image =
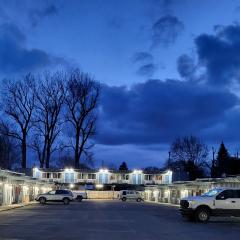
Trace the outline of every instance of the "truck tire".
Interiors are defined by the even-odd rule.
[[[143,200],[141,198],[137,198],[136,200],[137,202],[141,202]]]
[[[70,201],[68,198],[63,198],[63,201],[64,205],[68,205]]]
[[[123,201],[125,202],[126,201],[126,197],[123,197],[122,200]]]
[[[197,209],[195,213],[195,218],[197,222],[203,223],[207,223],[209,220],[210,216],[210,212],[208,208],[204,207],[201,207]]]
[[[46,198],[44,197],[40,197],[39,202],[41,204],[45,204],[46,202]]]

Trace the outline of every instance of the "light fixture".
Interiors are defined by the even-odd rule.
[[[108,169],[100,169],[99,172],[102,173],[108,173]]]
[[[74,188],[74,184],[70,184],[70,187],[71,189]]]
[[[103,184],[97,184],[95,185],[97,189],[102,189],[103,188]]]

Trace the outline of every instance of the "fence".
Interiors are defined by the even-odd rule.
[[[37,194],[45,192],[51,190],[53,186],[53,184],[48,183],[44,181],[40,181],[20,173],[0,169],[0,206],[21,203],[26,203],[32,201],[33,201]]]
[[[88,200],[89,199],[117,199],[118,197],[119,192],[117,191],[87,191]]]
[[[229,178],[206,179],[197,179],[196,181],[178,182],[172,183],[174,184],[165,185],[149,186],[145,187],[144,196],[145,200],[148,201],[166,203],[175,204],[179,204],[181,198],[192,196],[197,196],[202,194],[213,188],[240,188],[240,177],[227,177]]]

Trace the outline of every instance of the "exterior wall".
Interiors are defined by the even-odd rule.
[[[22,174],[16,173],[10,171],[0,170],[0,206],[21,203],[26,203],[34,200],[37,194],[41,193],[46,192],[52,189],[53,185],[47,182],[36,180]]]
[[[180,199],[185,197],[192,196],[197,196],[202,194],[208,191],[213,188],[239,188],[240,190],[240,177],[231,177],[233,178],[211,179],[205,179],[193,181],[185,182],[177,182],[172,184],[168,184],[156,186],[152,186],[146,187],[145,186],[144,197],[146,201],[158,202],[163,203],[178,204],[180,203]]]
[[[95,171],[81,172],[80,170],[68,169],[61,170],[52,172],[47,170],[42,170],[37,168],[33,168],[33,177],[39,179],[46,180],[50,182],[67,183],[84,183],[103,184],[107,184],[122,183],[139,185],[144,184],[170,184],[172,181],[172,171],[166,171],[162,173],[153,174],[149,173],[144,173],[140,170],[135,170],[131,172],[114,172],[106,169],[102,169]],[[60,178],[56,178],[57,175]]]

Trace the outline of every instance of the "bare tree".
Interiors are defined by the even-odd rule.
[[[11,169],[18,164],[19,156],[18,148],[17,145],[13,139],[5,135],[0,135],[0,167],[7,169]]]
[[[32,126],[32,119],[33,113],[35,106],[35,97],[33,93],[35,86],[34,75],[28,74],[21,79],[16,81],[10,80],[6,82],[2,95],[2,109],[5,116],[9,119],[6,121],[2,121],[1,132],[4,135],[15,138],[20,142],[21,146],[21,158],[22,156],[21,164],[22,168],[26,168],[27,164],[27,137],[30,130]]]
[[[186,136],[182,138],[178,138],[172,143],[170,151],[171,152],[171,156],[168,160],[168,166],[174,168],[184,167],[185,169],[189,174],[190,179],[193,180],[197,177],[200,177],[204,175],[204,168],[209,166],[208,165],[208,158],[207,160],[208,153],[208,149],[206,145],[200,141],[197,137],[193,136]]]
[[[73,142],[70,143],[74,150],[74,157],[75,167],[79,169],[82,154],[88,154],[88,150],[93,146],[89,142],[90,137],[94,135],[97,115],[97,105],[99,96],[100,88],[99,84],[93,80],[90,76],[75,69],[70,75],[67,88],[66,103],[68,109],[67,114],[67,121],[72,125],[74,134]]]
[[[51,155],[58,148],[54,144],[61,131],[61,127],[63,123],[61,116],[61,110],[62,112],[65,96],[65,88],[64,84],[65,80],[65,74],[59,72],[53,73],[55,74],[46,73],[38,78],[38,84],[35,92],[36,100],[36,111],[34,115],[35,128],[34,135],[34,140],[32,146],[33,149],[37,152],[40,163],[40,167],[44,167],[49,168]]]

